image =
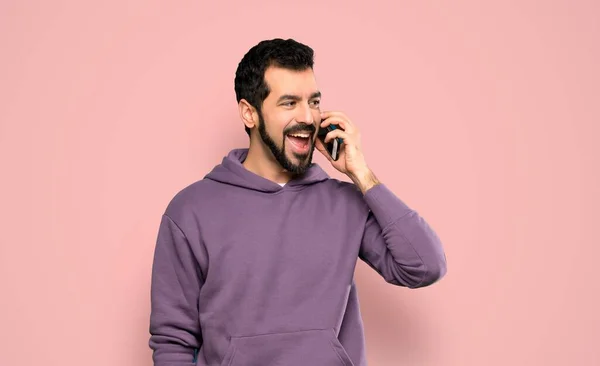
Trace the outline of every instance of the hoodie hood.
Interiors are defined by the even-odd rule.
[[[232,149],[223,159],[221,163],[213,168],[204,178],[226,184],[259,191],[271,193],[279,191],[286,187],[310,185],[330,179],[327,174],[317,163],[311,163],[305,174],[293,178],[283,187],[276,183],[254,173],[248,170],[242,165],[248,153],[248,148]]]

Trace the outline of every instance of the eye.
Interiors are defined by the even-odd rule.
[[[313,103],[313,105],[318,106],[320,105],[320,100],[315,100],[311,103]]]
[[[290,102],[285,102],[281,104],[285,106],[290,106],[290,107],[294,105],[297,102],[293,101],[288,101]]]

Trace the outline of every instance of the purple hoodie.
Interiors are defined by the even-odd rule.
[[[439,238],[419,214],[400,200],[383,183],[373,187],[363,195],[354,184],[329,178],[317,164],[313,164],[305,175],[282,186],[250,172],[242,164],[248,149],[233,149],[205,178],[184,188],[173,197],[162,217],[155,250],[151,286],[150,345],[155,366],[225,365],[230,366],[366,366],[365,342],[356,286],[353,277],[357,258],[363,260],[390,284],[412,288],[428,286],[446,274],[446,259]]]

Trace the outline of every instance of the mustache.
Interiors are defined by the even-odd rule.
[[[307,133],[312,134],[316,131],[316,127],[313,125],[297,125],[284,131],[284,134],[303,133],[303,132]]]

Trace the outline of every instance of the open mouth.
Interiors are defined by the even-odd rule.
[[[291,144],[295,151],[299,153],[305,153],[309,150],[312,134],[307,132],[298,132],[296,133],[291,133],[286,135],[286,137]]]

